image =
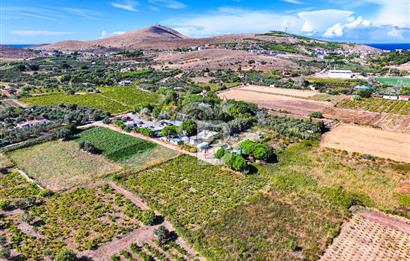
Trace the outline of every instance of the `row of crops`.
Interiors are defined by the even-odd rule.
[[[338,105],[338,106],[346,108],[355,109],[361,109],[370,111],[390,113],[405,115],[410,115],[410,102],[404,101],[394,100],[390,100],[379,98],[367,98],[365,99],[358,100],[346,99],[342,100]]]
[[[53,256],[64,248],[69,247],[76,251],[81,251],[89,249],[95,249],[105,243],[121,237],[138,228],[143,211],[122,195],[106,185],[95,188],[78,188],[72,192],[51,194],[26,181],[19,174],[11,173],[0,176],[0,207],[5,214],[0,215],[0,238],[0,250],[15,250],[24,259],[39,260],[46,256]],[[12,215],[7,214],[13,210],[18,210]]]
[[[91,93],[71,95],[60,93],[27,97],[22,98],[22,101],[30,105],[43,106],[66,104],[76,104],[80,106],[94,108],[115,114],[134,109],[138,104],[145,103],[153,103],[158,102],[159,98],[156,94],[145,91],[132,86],[113,86],[109,87],[101,87],[100,89],[101,93]]]
[[[109,129],[103,128],[94,128],[81,132],[78,139],[80,141],[86,141],[92,143],[97,149],[101,151],[103,155],[112,160],[118,162],[126,160],[136,154],[141,153],[154,148],[156,145],[152,143],[127,135],[116,132]]]
[[[171,241],[166,243],[161,243],[158,241],[154,242],[143,242],[140,244],[132,243],[128,250],[123,250],[117,255],[113,255],[111,258],[112,261],[117,261],[124,260],[135,261],[137,260],[152,261],[156,260],[163,261],[177,260],[175,261],[191,260],[192,256],[184,249],[178,245],[175,241]]]

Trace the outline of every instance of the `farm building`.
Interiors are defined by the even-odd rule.
[[[410,101],[410,95],[400,95],[399,98],[399,100],[406,101]]]
[[[356,85],[354,88],[354,89],[359,90],[367,90],[372,89],[372,86],[366,85]]]
[[[353,72],[350,70],[329,70],[328,75],[329,77],[336,78],[351,79],[353,75]]]

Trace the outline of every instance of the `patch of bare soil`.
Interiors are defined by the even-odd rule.
[[[410,115],[400,115],[394,114],[373,112],[361,110],[346,109],[342,108],[331,107],[327,107],[323,113],[326,118],[336,119],[344,123],[352,123],[377,127],[387,131],[393,131],[397,132],[410,133]]]
[[[332,106],[331,103],[318,101],[314,101],[305,99],[286,96],[266,93],[262,92],[256,92],[252,90],[248,90],[239,88],[233,88],[226,91],[220,93],[217,95],[221,98],[225,98],[244,101],[254,103],[263,108],[285,111],[289,113],[297,115],[306,116],[313,112],[320,111],[318,112],[323,112],[327,107]]]
[[[238,87],[236,88],[239,89],[249,91],[257,92],[269,94],[273,94],[298,97],[304,98],[308,98],[316,95],[319,93],[318,91],[308,90],[293,89],[287,88],[281,88],[264,86],[252,85],[248,85],[244,86]]]
[[[358,152],[364,154],[369,154],[373,156],[395,160],[395,161],[410,162],[410,134],[391,132],[373,128],[347,124],[341,124],[322,137],[321,147],[325,147],[344,150],[351,152]]]
[[[353,216],[351,220],[343,226],[340,234],[326,251],[320,260],[325,261],[333,260],[342,261],[347,260],[351,261],[380,260],[410,260],[410,221],[404,218],[384,214],[380,212],[372,210],[361,210]]]

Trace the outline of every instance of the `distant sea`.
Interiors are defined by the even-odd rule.
[[[406,50],[410,50],[410,43],[381,43],[369,43],[371,44],[366,44],[366,45],[383,50],[394,50],[399,49]]]
[[[35,46],[35,44],[5,44],[2,46],[9,46],[17,48],[23,48],[31,46]]]

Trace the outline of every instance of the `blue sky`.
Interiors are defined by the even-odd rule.
[[[260,0],[216,0],[198,1],[174,0],[0,0],[1,44],[26,44],[49,43],[69,39],[87,40],[105,37],[156,24],[162,24],[173,28],[191,37],[201,37],[234,33],[266,32],[272,30],[285,30],[289,32],[330,40],[375,43],[410,42],[410,0],[327,0],[323,1],[289,0],[264,1]]]

